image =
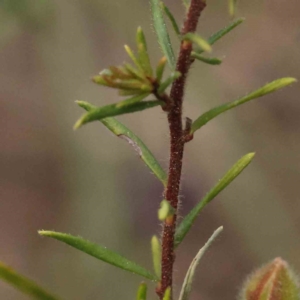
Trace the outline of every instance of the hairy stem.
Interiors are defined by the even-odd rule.
[[[182,123],[182,106],[186,79],[191,63],[191,58],[192,44],[187,41],[183,41],[181,44],[180,50],[177,62],[176,70],[181,73],[181,77],[179,78],[173,83],[170,95],[172,101],[172,105],[168,113],[168,119],[170,134],[170,156],[168,180],[168,184],[165,193],[165,197],[176,210],[177,212],[182,166],[182,162],[184,147],[184,133]],[[176,214],[172,217],[167,219],[164,224],[162,239],[162,272],[160,285],[157,289],[157,293],[161,300],[168,286],[172,288],[173,266],[175,258],[174,249],[174,237],[176,226]],[[183,35],[189,32],[195,32],[201,12],[206,6],[205,0],[192,0],[181,32]]]

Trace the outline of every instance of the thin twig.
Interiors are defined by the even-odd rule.
[[[168,180],[168,184],[165,192],[165,196],[172,206],[177,210],[182,167],[182,161],[185,142],[183,138],[184,133],[182,123],[182,105],[186,79],[191,63],[192,44],[187,41],[183,41],[181,44],[176,70],[181,73],[181,77],[174,81],[171,90],[170,96],[173,105],[168,113],[168,118],[170,134],[170,158]],[[173,266],[175,258],[174,249],[174,237],[176,226],[176,214],[172,217],[167,219],[164,224],[162,239],[162,270],[161,283],[157,289],[157,293],[161,300],[168,286],[172,288]],[[195,32],[197,27],[199,17],[206,5],[205,0],[192,0],[181,33],[183,35],[189,32]]]

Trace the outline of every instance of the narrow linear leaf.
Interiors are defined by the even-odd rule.
[[[194,43],[202,49],[203,51],[210,52],[212,51],[210,43],[197,34],[189,32],[190,33],[185,34],[183,37],[184,40],[188,40]]]
[[[67,244],[85,253],[105,262],[112,265],[135,274],[140,275],[151,280],[157,281],[157,277],[147,270],[137,264],[110,250],[105,247],[92,243],[79,237],[76,237],[68,234],[51,231],[41,230],[37,232],[42,236],[49,237],[58,240]]]
[[[93,82],[97,83],[98,84],[110,87],[115,88],[132,91],[133,90],[135,90],[135,94],[137,94],[147,92],[151,92],[153,88],[150,82],[146,80],[146,79],[142,77],[138,78],[132,78],[126,79],[116,78],[115,79],[113,75],[102,74],[104,73],[102,71],[101,74],[93,77]],[[138,72],[135,73],[138,74]]]
[[[164,300],[171,300],[171,287],[168,287],[165,292],[163,299]]]
[[[158,83],[160,83],[162,79],[165,67],[167,60],[165,56],[161,58],[157,66],[156,71],[156,79]]]
[[[185,7],[187,11],[190,5],[190,0],[182,0],[184,7],[185,5]]]
[[[138,290],[136,300],[146,300],[147,298],[147,285],[145,283],[141,283]]]
[[[223,227],[221,226],[216,230],[206,243],[199,251],[194,259],[193,259],[185,277],[184,281],[179,298],[179,300],[188,300],[191,291],[192,285],[193,280],[195,276],[195,272],[198,265],[201,259],[205,253],[212,243],[222,231]]]
[[[140,91],[145,92],[151,92],[153,88],[152,87],[150,84],[146,84],[136,79],[121,80],[119,79],[112,82],[112,86],[119,89],[130,90],[134,90],[135,88],[137,95]]]
[[[151,77],[153,73],[152,67],[151,66],[150,59],[148,53],[147,45],[144,33],[141,27],[138,27],[136,38],[136,40],[138,51],[138,59],[143,70],[146,75]]]
[[[218,58],[211,58],[205,57],[200,54],[197,53],[193,51],[191,55],[192,57],[193,58],[201,61],[208,64],[213,65],[220,65],[222,62],[222,60]]]
[[[30,296],[35,299],[42,300],[58,300],[59,298],[50,294],[31,280],[17,273],[12,269],[8,266],[0,262],[0,278],[8,283],[13,286],[20,291]]]
[[[110,69],[102,69],[104,70],[100,71],[99,75],[105,75],[109,76],[113,75],[112,70]]]
[[[226,27],[220,30],[208,38],[207,42],[211,45],[212,45],[215,43],[224,36],[229,33],[235,28],[239,25],[244,22],[245,18],[240,18],[235,21],[234,21]],[[199,58],[195,57],[197,59],[201,60],[201,54],[205,51],[200,49],[194,52],[195,54],[200,56]]]
[[[240,18],[234,21],[224,28],[218,31],[212,35],[207,39],[207,42],[211,45],[215,44],[217,41],[232,31],[232,30],[245,21],[245,18]],[[204,52],[205,51],[201,50],[196,53],[200,54]]]
[[[180,36],[180,32],[179,27],[175,19],[175,18],[167,6],[162,2],[161,1],[161,6],[164,12],[169,19],[175,32],[177,36]]]
[[[131,105],[141,101],[147,97],[150,93],[142,93],[144,94],[136,95],[130,98],[120,102],[117,104],[117,108],[121,108],[125,106],[126,107],[127,105]]]
[[[165,90],[177,79],[181,76],[181,73],[176,71],[177,72],[173,72],[165,81],[161,83],[158,89],[158,93],[160,94],[164,93]]]
[[[114,76],[116,78],[125,80],[123,79],[131,79],[132,77],[124,68],[123,66],[118,67],[114,66],[110,66],[109,69],[111,73],[111,76]]]
[[[155,273],[158,278],[160,278],[161,274],[161,247],[159,239],[158,240],[157,236],[153,236],[151,240],[151,245],[153,264]]]
[[[127,51],[128,56],[129,56],[136,66],[141,72],[142,74],[143,72],[143,68],[140,62],[133,52],[131,48],[127,45],[124,46],[126,53]]]
[[[205,196],[189,213],[181,222],[178,226],[176,230],[175,237],[175,244],[176,248],[182,241],[191,228],[192,225],[195,221],[199,214],[204,208],[208,204],[238,176],[250,163],[253,159],[255,154],[253,153],[249,153],[236,162],[234,165],[223,177]]]
[[[131,76],[136,78],[140,80],[141,81],[145,81],[146,79],[145,75],[141,69],[142,68],[135,69],[137,68],[135,68],[131,65],[128,63],[124,63],[124,67],[125,69]]]
[[[249,101],[258,98],[276,91],[293,83],[297,81],[295,78],[283,78],[274,81],[270,83],[240,99],[222,105],[212,109],[202,115],[194,121],[192,125],[190,134],[192,134],[199,129],[204,125],[222,113],[226,112],[226,111],[236,107]]]
[[[171,69],[175,71],[175,67],[176,63],[173,49],[171,43],[170,39],[164,19],[163,14],[163,12],[160,4],[161,0],[151,0],[151,7],[153,19],[154,28],[158,39],[158,41],[164,55],[166,56]]]
[[[77,129],[83,125],[90,122],[103,119],[109,117],[140,111],[154,107],[159,105],[163,105],[165,104],[161,101],[145,101],[143,102],[139,102],[126,105],[124,105],[120,107],[120,103],[113,104],[101,107],[94,108],[84,115],[75,123],[74,128],[75,129]]]
[[[144,70],[142,65],[138,58],[137,58],[131,49],[128,45],[125,45],[124,47],[126,52],[133,62],[138,69],[141,77],[144,77]]]
[[[141,90],[137,90],[131,89],[133,90],[127,89],[128,90],[120,89],[119,88],[118,93],[121,96],[134,96],[132,97],[139,96],[143,96],[141,95],[145,94],[149,95],[151,93],[146,93]],[[130,99],[125,99],[127,100],[123,100],[126,101]],[[123,105],[121,104],[120,104],[121,106]],[[145,96],[144,98],[146,98]]]
[[[245,21],[245,18],[240,18],[234,21],[230,24],[224,28],[220,30],[208,38],[208,42],[211,46],[212,45],[224,36],[232,31],[232,30]]]
[[[93,80],[94,83],[101,85],[112,87],[112,83],[107,81],[104,77],[103,75],[108,75],[106,74],[102,74],[104,73],[103,71],[99,74],[101,75],[98,75],[94,76],[92,80]],[[108,76],[110,76],[109,74]]]
[[[135,135],[132,131],[120,122],[114,118],[111,117],[100,120],[101,123],[105,126],[113,133],[117,136],[122,138],[126,140],[137,152],[141,158],[149,168],[155,175],[163,184],[165,187],[167,184],[167,175],[154,156],[151,152],[139,137]],[[78,105],[88,111],[95,109],[96,107],[84,101],[77,101]]]
[[[228,6],[229,4],[229,14],[231,17],[235,17],[234,16],[236,12],[236,10],[237,0],[229,0]]]

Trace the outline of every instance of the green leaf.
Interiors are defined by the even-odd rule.
[[[220,65],[222,62],[222,60],[218,58],[211,58],[205,57],[200,54],[197,54],[199,53],[193,51],[191,55],[192,57],[193,58],[201,61],[208,64],[213,65]]]
[[[192,125],[190,134],[192,134],[199,129],[204,125],[214,118],[222,113],[226,112],[226,111],[236,107],[249,101],[263,96],[276,91],[293,83],[296,82],[296,78],[283,78],[274,81],[270,83],[240,99],[222,105],[214,108],[205,113],[195,120]]]
[[[156,71],[156,79],[159,84],[160,84],[162,79],[165,67],[167,60],[165,56],[161,58],[157,66]]]
[[[116,107],[119,108],[126,107],[127,105],[131,105],[141,101],[146,98],[149,94],[150,93],[142,93],[144,94],[136,95],[130,98],[120,102],[116,104]]]
[[[251,162],[255,154],[253,153],[249,153],[241,158],[223,177],[205,196],[190,212],[181,222],[176,230],[175,237],[175,246],[178,246],[182,241],[191,228],[192,225],[195,221],[199,214],[204,208],[208,204],[240,174]]]
[[[161,1],[161,6],[164,12],[169,19],[176,34],[176,35],[180,36],[181,35],[178,24],[177,23],[174,16],[173,15],[167,6],[162,2]]]
[[[184,7],[185,5],[185,7],[187,11],[190,5],[190,0],[182,0]]]
[[[170,39],[165,22],[163,16],[163,12],[160,4],[161,0],[151,0],[151,7],[153,19],[154,28],[158,39],[158,41],[164,55],[166,56],[171,69],[175,70],[176,63],[174,54]]]
[[[164,199],[160,204],[160,207],[158,211],[158,218],[160,221],[164,221],[165,220],[169,217],[174,215],[176,212],[176,210],[171,206],[170,202]]]
[[[133,67],[133,66],[128,63],[124,63],[124,67],[127,72],[133,77],[143,82],[144,81],[146,81],[146,79],[145,75],[141,69],[139,68],[137,69]]]
[[[114,66],[110,66],[109,69],[109,70],[111,74],[108,73],[109,76],[114,76],[115,78],[122,79],[132,79],[132,76],[125,70],[123,66],[118,67]]]
[[[201,37],[197,34],[189,32],[183,36],[183,40],[188,40],[194,43],[202,49],[203,51],[210,52],[212,51],[211,46],[208,41],[207,41]]]
[[[145,80],[144,78],[136,78],[124,79],[116,78],[115,79],[113,75],[102,74],[104,73],[102,71],[101,74],[93,77],[93,81],[98,84],[110,87],[115,88],[126,90],[131,90],[129,91],[135,90],[135,94],[143,93],[147,92],[151,92],[153,88],[150,82]],[[138,72],[135,73],[138,74]]]
[[[230,32],[236,27],[245,21],[245,18],[240,18],[234,21],[226,27],[220,30],[208,38],[208,42],[211,46],[224,36]]]
[[[164,102],[160,101],[146,101],[144,102],[139,102],[127,105],[120,104],[123,102],[121,102],[101,107],[98,107],[91,110],[87,113],[82,116],[74,125],[74,129],[77,129],[83,125],[90,122],[98,120],[101,120],[108,117],[141,111],[147,109],[160,105],[164,105]]]
[[[216,42],[224,36],[231,32],[232,30],[245,21],[245,18],[240,18],[234,21],[224,28],[215,33],[207,39],[207,42],[211,45],[215,44]],[[199,54],[200,54],[204,52],[203,50],[200,50],[196,52]]]
[[[212,243],[216,238],[222,231],[224,227],[219,227],[213,234],[206,243],[199,251],[195,257],[192,261],[185,277],[181,291],[179,298],[179,300],[188,300],[191,290],[193,280],[195,276],[195,272],[198,265],[201,259],[205,253]]]
[[[146,300],[147,296],[147,285],[145,283],[141,283],[139,287],[137,295],[136,300]]]
[[[42,288],[37,285],[36,283],[25,277],[17,273],[12,269],[1,262],[0,263],[0,278],[8,283],[13,286],[20,291],[30,296],[35,299],[42,300],[57,300],[60,299],[50,294]]]
[[[153,236],[151,240],[151,245],[153,264],[155,273],[158,278],[160,278],[161,274],[161,247],[160,242],[157,237],[158,236]]]
[[[100,120],[100,122],[104,125],[113,133],[117,136],[122,138],[126,140],[137,152],[145,163],[156,176],[163,184],[165,187],[167,184],[167,175],[153,155],[147,147],[138,136],[137,136],[128,128],[120,122],[114,118],[111,117]],[[77,101],[78,105],[88,111],[95,109],[95,107],[87,102],[83,101]]]
[[[142,66],[139,60],[135,55],[132,50],[128,45],[125,45],[124,47],[126,52],[127,52],[128,55],[132,60],[138,69],[143,73],[143,71],[144,71]]]
[[[107,263],[132,273],[140,275],[151,280],[157,281],[157,277],[147,270],[137,264],[110,250],[105,247],[92,243],[79,237],[76,237],[68,234],[51,231],[40,230],[38,233],[43,236],[49,237],[60,241],[65,243],[81,251],[94,257]]]
[[[158,89],[158,93],[160,94],[163,94],[168,87],[177,79],[181,76],[181,73],[176,71],[177,72],[173,72],[165,81],[161,83]]]
[[[164,300],[171,300],[171,287],[168,287],[165,292],[163,299]]]
[[[119,89],[129,90],[133,90],[136,89],[136,92],[137,94],[141,92],[148,92],[150,93],[153,89],[153,87],[149,84],[151,83],[147,84],[139,81],[140,80],[133,79],[129,79],[127,80],[116,80],[114,83],[115,87]]]
[[[151,66],[150,59],[148,53],[146,40],[143,32],[141,27],[138,27],[136,38],[137,45],[138,49],[138,53],[139,57],[138,59],[143,70],[146,75],[151,77],[153,73],[152,67]]]
[[[182,0],[182,2],[186,9],[187,12],[188,10],[189,9],[191,0]]]
[[[142,96],[144,94],[149,95],[149,93],[143,93],[143,91],[133,90],[135,89],[129,90],[120,89],[119,88],[118,93],[120,96],[126,96],[124,97],[131,96],[135,96],[133,97],[140,95]],[[130,99],[126,99],[125,101],[129,100]],[[122,105],[121,103],[120,105]]]
[[[231,17],[235,17],[234,16],[236,12],[236,10],[237,0],[229,0],[229,5],[228,3],[229,7],[229,14]]]

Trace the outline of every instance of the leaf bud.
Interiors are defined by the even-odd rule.
[[[300,300],[300,293],[298,280],[286,261],[280,258],[276,258],[270,263],[255,271],[246,281],[242,290],[240,299],[243,300]]]

